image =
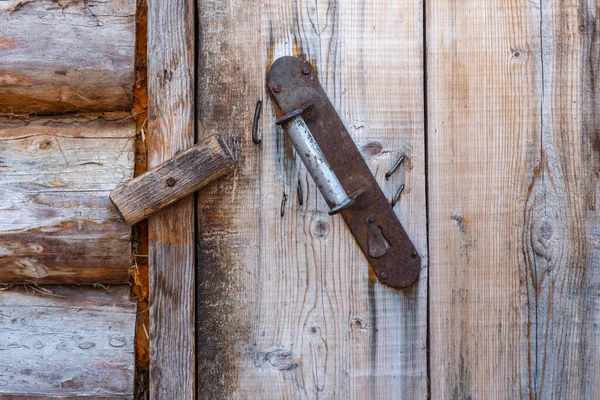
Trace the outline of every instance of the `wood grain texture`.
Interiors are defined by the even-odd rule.
[[[83,287],[54,286],[49,289],[22,286],[0,292],[0,398],[72,398],[76,397],[111,398],[133,398],[134,348],[134,329],[136,313],[135,303],[129,300],[129,286],[125,285],[102,289]]]
[[[169,205],[174,203],[220,177],[232,171],[235,167],[235,161],[228,147],[218,135],[214,135],[188,149],[171,159],[112,191],[110,195],[111,200],[127,224],[132,224],[146,218],[155,212]]]
[[[130,230],[120,219],[108,197],[111,190],[133,176],[135,126],[125,113],[101,116],[18,119],[0,119],[0,246],[0,283],[30,282],[90,284],[99,283],[127,283],[129,278],[128,270],[130,263]]]
[[[599,398],[600,338],[600,258],[598,209],[599,181],[598,144],[600,132],[597,118],[598,96],[595,83],[598,78],[597,2],[546,0],[530,2],[428,1],[427,18],[429,185],[430,226],[431,398]]]
[[[132,89],[134,78],[135,2],[127,0],[7,0],[0,3],[0,56],[2,60],[0,67],[0,114],[43,114],[79,111],[102,111],[129,110],[132,105]]]
[[[149,248],[150,364],[150,399],[192,399],[195,393],[195,220],[194,197],[190,196],[150,217],[148,221]],[[148,4],[148,167],[153,168],[194,144],[194,63],[194,0],[172,0],[162,1],[150,0]]]
[[[426,299],[427,275],[425,267],[418,284],[407,290],[396,290],[379,283],[366,264],[364,256],[340,216],[327,216],[328,208],[282,131],[276,129],[273,105],[265,90],[265,73],[273,60],[284,55],[301,55],[310,60],[330,98],[387,196],[391,198],[402,182],[407,188],[395,211],[427,264],[426,238],[423,121],[422,2],[409,0],[380,2],[280,1],[199,1],[198,124],[199,136],[222,134],[238,161],[238,170],[198,194],[198,397],[203,398],[251,399],[256,398],[425,398],[427,394],[426,363]],[[261,119],[262,145],[255,146],[250,135],[255,107],[258,100],[265,101]],[[404,153],[409,156],[401,169],[386,182],[385,171]]]

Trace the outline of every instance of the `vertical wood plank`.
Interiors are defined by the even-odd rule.
[[[195,213],[193,195],[151,217],[148,222],[149,247],[150,323],[150,396],[155,399],[187,399],[195,397],[195,281],[194,250],[195,232],[194,223]],[[177,0],[161,1],[153,0],[148,2],[148,125],[149,129],[148,146],[148,166],[152,168],[194,144],[194,33],[194,2],[190,0]]]
[[[201,398],[422,398],[427,396],[426,363],[426,301],[427,273],[423,270],[419,284],[403,292],[381,285],[371,273],[361,252],[340,216],[328,217],[326,205],[284,134],[274,128],[274,110],[265,89],[265,74],[272,60],[284,55],[301,55],[312,62],[325,89],[389,198],[403,182],[407,189],[396,211],[427,264],[426,240],[423,117],[422,2],[409,0],[390,2],[269,1],[265,2],[232,0],[219,2],[204,0],[199,2],[198,130],[201,137],[221,133],[238,158],[238,171],[201,192],[198,203],[199,258],[198,295],[198,393]],[[251,143],[251,128],[256,101],[264,100],[260,130],[263,136],[261,147]],[[388,182],[384,177],[386,170],[405,152],[409,159]]]
[[[539,398],[575,398],[600,399],[600,210],[600,92],[598,85],[600,78],[599,10],[600,5],[597,1],[559,0],[543,0],[540,5],[541,49],[541,78],[537,81],[541,89],[541,110],[542,150],[539,176],[534,184],[538,189],[536,196],[530,196],[527,203],[534,211],[527,232],[533,241],[529,253],[535,262],[537,290],[536,347],[536,391]]]
[[[597,267],[600,257],[598,229],[598,150],[593,148],[598,136],[597,119],[590,110],[597,101],[593,83],[598,72],[596,2],[545,0],[533,2],[428,2],[427,18],[429,185],[431,263],[430,268],[431,398],[598,398],[599,323],[598,318],[600,274]]]

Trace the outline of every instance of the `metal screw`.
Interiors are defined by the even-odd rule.
[[[275,93],[280,93],[282,88],[280,84],[275,84],[272,88]]]
[[[388,279],[388,275],[387,272],[383,271],[385,272],[381,272],[380,277],[380,279],[384,281]]]
[[[306,64],[302,67],[302,73],[305,75],[309,75],[311,71],[312,68],[311,67],[308,63],[304,63]]]
[[[166,182],[168,187],[173,187],[176,183],[177,182],[175,178],[171,177],[169,177]]]

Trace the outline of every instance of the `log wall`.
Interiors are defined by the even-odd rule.
[[[129,111],[133,105],[132,87],[135,82],[133,66],[135,37],[135,0],[7,0],[0,3],[0,107],[0,114],[49,114],[79,111]]]
[[[92,284],[97,283],[128,283],[131,246],[130,228],[122,222],[108,197],[111,190],[133,177],[135,126],[127,113],[106,116],[30,118],[26,120],[3,118],[0,122],[0,179],[3,183],[0,192],[0,283],[20,283],[24,282]]]

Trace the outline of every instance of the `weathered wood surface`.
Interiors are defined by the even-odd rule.
[[[128,283],[131,250],[130,229],[122,222],[108,197],[111,190],[133,176],[135,126],[125,113],[104,116],[40,118],[22,120],[5,118],[0,120],[0,252],[0,283],[30,282],[91,284],[98,283]]]
[[[85,287],[54,286],[47,288],[21,286],[0,292],[0,398],[48,398],[52,397],[69,398],[80,396],[91,398],[133,398],[134,360],[133,352],[136,309],[135,303],[129,300],[129,286],[125,285],[105,289]]]
[[[598,16],[599,7],[597,1],[531,1],[485,2],[474,0],[451,2],[429,0],[427,12],[427,44],[429,176],[431,356],[431,398],[563,398],[600,399],[600,179],[600,117]]]
[[[194,397],[195,385],[195,196],[188,197],[150,217],[148,221],[149,248],[150,322],[150,397],[154,399],[189,399]],[[148,167],[154,167],[193,145],[195,139],[194,126],[194,70],[195,66],[194,47],[194,0],[170,0],[162,1],[150,0],[148,6]]]
[[[137,177],[124,185],[113,190],[110,195],[111,200],[127,224],[132,224],[145,218],[157,211],[169,205],[174,203],[220,177],[232,171],[235,167],[235,161],[229,149],[220,136],[213,135],[149,171]]]
[[[198,135],[222,134],[238,161],[238,170],[198,194],[198,394],[200,398],[426,398],[426,301],[427,275],[425,267],[418,284],[407,290],[396,290],[379,283],[366,264],[364,256],[340,216],[328,217],[328,208],[282,131],[275,130],[273,105],[265,90],[265,74],[272,60],[284,55],[304,55],[312,62],[326,91],[388,197],[392,196],[403,182],[407,187],[396,211],[423,259],[423,267],[427,263],[426,236],[423,111],[422,2],[409,0],[378,2],[331,2],[228,1],[218,2],[201,0],[199,4]],[[255,107],[258,100],[265,101],[259,126],[263,142],[259,147],[252,143],[251,131]],[[402,153],[408,156],[401,169],[386,182],[384,174]]]
[[[127,0],[8,0],[0,2],[0,114],[44,114],[77,111],[101,111],[130,110],[132,103],[132,88],[134,81],[135,1]]]

